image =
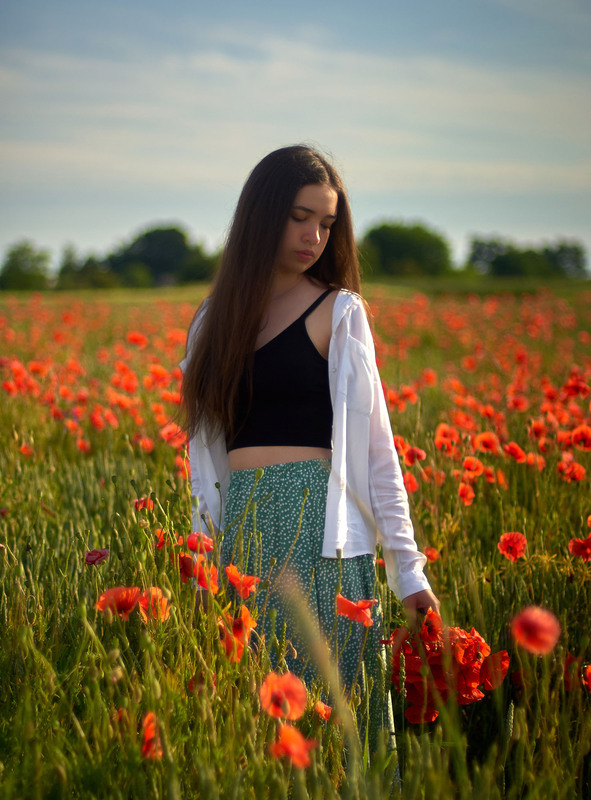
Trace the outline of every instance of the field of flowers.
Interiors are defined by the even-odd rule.
[[[442,602],[442,618],[430,613],[417,631],[406,631],[399,603],[388,590],[378,558],[376,592],[383,606],[388,657],[384,678],[391,687],[397,723],[397,750],[387,749],[385,735],[371,758],[357,727],[365,712],[359,695],[327,697],[319,684],[306,688],[296,676],[271,664],[266,646],[257,646],[257,577],[219,568],[217,543],[206,529],[193,532],[185,439],[176,421],[186,331],[205,288],[166,293],[0,297],[0,798],[150,797],[257,798],[570,798],[591,796],[591,495],[591,289],[481,295],[428,294],[373,285],[367,292],[374,318],[376,349],[420,549],[427,554],[429,579]],[[338,598],[338,610],[354,625],[368,624],[367,609]],[[318,668],[328,681],[335,667],[324,660]],[[274,645],[280,654],[290,646],[279,633]]]

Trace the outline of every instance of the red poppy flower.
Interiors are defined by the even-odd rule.
[[[440,555],[439,551],[434,547],[430,546],[426,546],[423,551],[424,554],[427,558],[429,562],[433,562],[439,559]]]
[[[339,593],[336,597],[337,605],[337,613],[348,618],[353,621],[361,622],[367,627],[373,625],[373,620],[371,616],[371,608],[378,603],[378,599],[366,600],[360,600],[356,602],[352,602]]]
[[[214,595],[219,591],[218,578],[218,574],[215,565],[209,563],[207,559],[203,554],[199,554],[194,569],[194,573],[197,580],[197,584],[204,589],[210,590]]]
[[[477,458],[473,456],[467,456],[464,460],[462,465],[465,471],[471,473],[475,477],[482,475],[484,471],[484,466],[482,462]]]
[[[94,565],[99,564],[103,562],[108,558],[110,553],[109,549],[94,549],[86,553],[85,560],[85,564],[90,565]]]
[[[525,451],[516,443],[512,441],[502,447],[505,454],[511,457],[519,463],[525,463],[527,459]]]
[[[424,460],[426,459],[426,455],[425,451],[419,448],[414,446],[410,446],[404,451],[403,455],[404,463],[408,466],[412,466],[415,462]]]
[[[154,504],[153,500],[149,497],[143,497],[141,498],[136,498],[133,502],[137,511],[145,508],[149,510],[153,509]]]
[[[505,650],[486,656],[483,661],[480,672],[480,678],[486,690],[494,690],[502,683],[507,673],[510,661],[509,653]]]
[[[508,489],[508,483],[505,475],[501,469],[496,469],[496,480],[497,484],[501,489],[506,490]]]
[[[586,468],[580,464],[574,461],[567,461],[563,460],[558,463],[557,468],[563,479],[567,482],[579,482],[585,479],[586,475]]]
[[[493,454],[501,454],[501,449],[498,437],[494,432],[486,431],[474,436],[472,440],[472,447],[475,452],[487,452]]]
[[[420,383],[425,386],[435,386],[437,383],[437,375],[434,369],[430,368],[427,368],[423,370],[422,374],[419,379]]]
[[[28,458],[32,456],[33,452],[33,448],[29,445],[28,444],[24,444],[20,446],[19,450],[24,456]]]
[[[256,590],[256,584],[260,583],[260,578],[243,574],[239,571],[235,565],[231,564],[225,569],[228,579],[242,599],[248,598],[250,594]]]
[[[574,446],[584,451],[591,451],[591,426],[585,424],[581,424],[572,430],[572,442]]]
[[[441,640],[443,629],[442,621],[440,615],[430,607],[429,608],[420,629],[420,636],[423,641],[434,642]]]
[[[474,491],[470,485],[464,482],[460,482],[459,487],[459,496],[463,503],[467,506],[471,505],[474,499],[475,495]]]
[[[187,545],[190,550],[194,552],[207,553],[212,552],[214,548],[213,540],[209,536],[202,532],[192,532],[187,538]]]
[[[585,563],[591,561],[591,535],[585,539],[574,538],[570,540],[568,547],[570,553],[575,556],[582,558]]]
[[[530,404],[528,399],[522,395],[515,395],[508,399],[507,407],[511,410],[520,411],[522,412],[528,410]]]
[[[266,677],[260,689],[261,706],[270,716],[295,720],[302,716],[306,707],[307,695],[306,688],[300,678],[289,672],[280,676],[271,671]]]
[[[171,422],[161,427],[160,434],[161,438],[173,447],[179,449],[184,446],[187,442],[186,434],[183,431],[176,423]]]
[[[584,666],[583,671],[582,670],[581,682],[587,689],[591,691],[591,664]]]
[[[138,597],[138,601],[140,613],[144,622],[148,621],[148,612],[151,612],[153,618],[163,621],[169,618],[170,614],[170,609],[168,600],[163,594],[162,590],[157,587],[149,587]]]
[[[314,704],[314,710],[324,721],[328,721],[330,719],[332,712],[332,707],[326,704],[319,700]]]
[[[128,620],[130,614],[137,604],[140,591],[139,587],[131,587],[119,586],[108,590],[100,596],[95,606],[98,610],[103,611],[109,609],[119,614],[124,620]]]
[[[176,553],[172,552],[170,557],[173,562],[178,558],[178,564],[180,572],[181,583],[187,583],[195,576],[196,570],[196,565],[191,554],[184,552]]]
[[[440,423],[436,428],[434,441],[437,448],[448,454],[455,452],[455,445],[460,439],[458,431],[453,427],[445,423]]]
[[[140,332],[136,331],[130,331],[127,335],[127,339],[128,343],[136,345],[142,349],[147,345],[148,341],[146,336]]]
[[[154,448],[154,443],[152,439],[148,436],[142,435],[137,440],[137,442],[144,453],[151,453]]]
[[[522,533],[516,532],[509,532],[501,535],[500,540],[497,545],[499,551],[509,560],[516,562],[519,558],[524,556],[527,544],[527,539]]]
[[[155,714],[150,711],[145,716],[142,723],[143,738],[141,752],[142,758],[153,760],[157,760],[161,758],[163,753],[158,728],[158,720]]]
[[[408,472],[404,474],[403,480],[406,490],[409,494],[416,492],[419,488],[419,484],[415,476],[411,473]]]
[[[257,627],[257,623],[252,617],[249,610],[246,605],[241,605],[240,617],[233,619],[230,615],[226,615],[225,622],[220,616],[218,623],[221,641],[225,648],[226,654],[231,661],[236,662],[240,661],[246,644],[248,644],[252,629]]]
[[[407,688],[407,699],[410,704],[405,711],[405,718],[412,724],[424,724],[432,722],[439,716],[439,712],[435,706],[432,694],[428,694],[426,700],[422,693],[414,686],[410,684]]]
[[[315,740],[308,740],[296,729],[289,725],[281,725],[277,741],[270,746],[270,752],[273,757],[277,758],[288,757],[294,766],[303,768],[309,766],[310,762],[309,751],[318,745]]]
[[[156,528],[155,532],[154,532],[158,539],[155,545],[157,549],[162,549],[168,539],[168,532],[160,528]]]
[[[536,606],[526,608],[511,620],[511,630],[513,637],[518,644],[533,654],[542,655],[548,654],[555,646],[561,633],[561,629],[558,621],[552,612]]]

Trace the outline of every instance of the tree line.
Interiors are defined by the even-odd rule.
[[[20,240],[8,250],[0,270],[0,290],[42,290],[52,288],[57,290],[128,287],[142,288],[209,281],[214,273],[222,251],[208,253],[203,245],[191,243],[186,232],[179,227],[149,228],[102,259],[95,256],[79,257],[72,245],[65,247],[56,275],[51,273],[49,252],[38,248],[29,240]],[[488,274],[495,277],[588,278],[585,248],[578,240],[562,239],[536,247],[521,247],[504,238],[471,238],[467,261],[459,268],[453,264],[450,245],[442,234],[423,224],[392,221],[377,225],[368,230],[358,244],[362,267],[366,275],[404,277]]]

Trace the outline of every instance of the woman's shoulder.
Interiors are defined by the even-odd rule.
[[[361,295],[351,290],[345,289],[338,289],[335,299],[333,310],[333,320],[336,325],[343,319],[348,316],[357,316],[361,313],[363,317],[367,319],[368,308],[366,302]]]

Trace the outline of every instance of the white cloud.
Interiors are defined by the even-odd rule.
[[[435,189],[459,191],[481,188],[568,190],[590,187],[588,133],[591,121],[587,82],[573,75],[490,70],[476,64],[427,57],[401,58],[338,50],[275,37],[263,39],[254,51],[250,35],[243,43],[249,47],[248,58],[234,53],[223,43],[185,56],[150,57],[125,63],[50,53],[8,52],[9,66],[0,77],[9,133],[0,139],[0,155],[6,176],[13,183],[81,177],[97,185],[111,184],[118,179],[148,186],[241,181],[248,166],[271,147],[293,141],[313,139],[335,151],[351,177],[369,190],[386,190],[392,183],[417,188],[426,181]]]

